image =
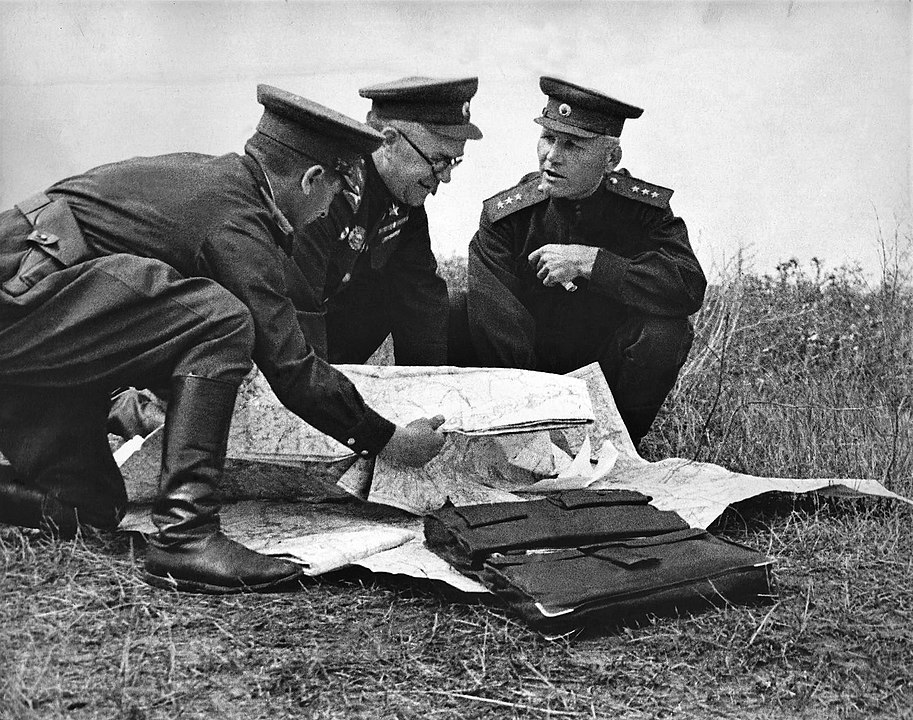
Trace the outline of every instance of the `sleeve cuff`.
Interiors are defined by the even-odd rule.
[[[367,408],[361,421],[347,431],[346,437],[342,442],[359,456],[375,456],[386,446],[395,431],[395,424],[385,418],[370,408]]]
[[[590,279],[589,287],[601,293],[615,298],[619,297],[619,291],[630,264],[630,260],[600,247],[595,260]]]

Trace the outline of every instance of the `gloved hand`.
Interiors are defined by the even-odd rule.
[[[418,467],[424,465],[439,453],[444,443],[443,433],[439,429],[445,419],[443,415],[437,415],[431,418],[419,418],[409,423],[405,426],[397,426],[393,435],[379,455],[395,463]]]

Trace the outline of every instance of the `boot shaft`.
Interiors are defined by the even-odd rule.
[[[161,547],[176,548],[203,545],[208,537],[219,531],[218,514],[221,506],[218,490],[224,465],[229,431],[237,390],[233,384],[196,376],[178,376],[173,379],[164,430],[160,484],[161,494],[154,507],[153,518],[159,532],[150,540]]]

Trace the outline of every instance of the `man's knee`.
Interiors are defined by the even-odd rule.
[[[683,366],[693,344],[694,334],[690,321],[686,318],[675,318],[655,316],[645,316],[632,321],[627,329],[627,343],[623,350],[625,359],[641,367],[662,371],[677,371]]]
[[[186,290],[189,300],[199,311],[199,320],[192,334],[194,341],[174,367],[173,375],[197,375],[239,384],[252,367],[252,356],[255,340],[254,323],[249,309],[226,289],[210,281],[203,281]]]
[[[117,254],[93,260],[94,268],[119,279],[141,296],[148,298],[154,308],[165,308],[169,306],[180,306],[200,328],[203,335],[210,337],[218,337],[248,352],[252,351],[254,340],[253,322],[249,309],[227,289],[212,279],[201,277],[185,277],[167,263],[156,259],[123,254]]]

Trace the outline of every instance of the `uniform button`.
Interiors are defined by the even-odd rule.
[[[354,445],[356,441],[355,438],[351,438],[351,437],[346,441],[349,446],[353,446]]]
[[[369,454],[369,451],[367,450],[363,450],[359,452],[363,456],[365,456]]]
[[[348,283],[351,279],[351,273],[347,273],[342,277],[341,281],[343,284]]]

